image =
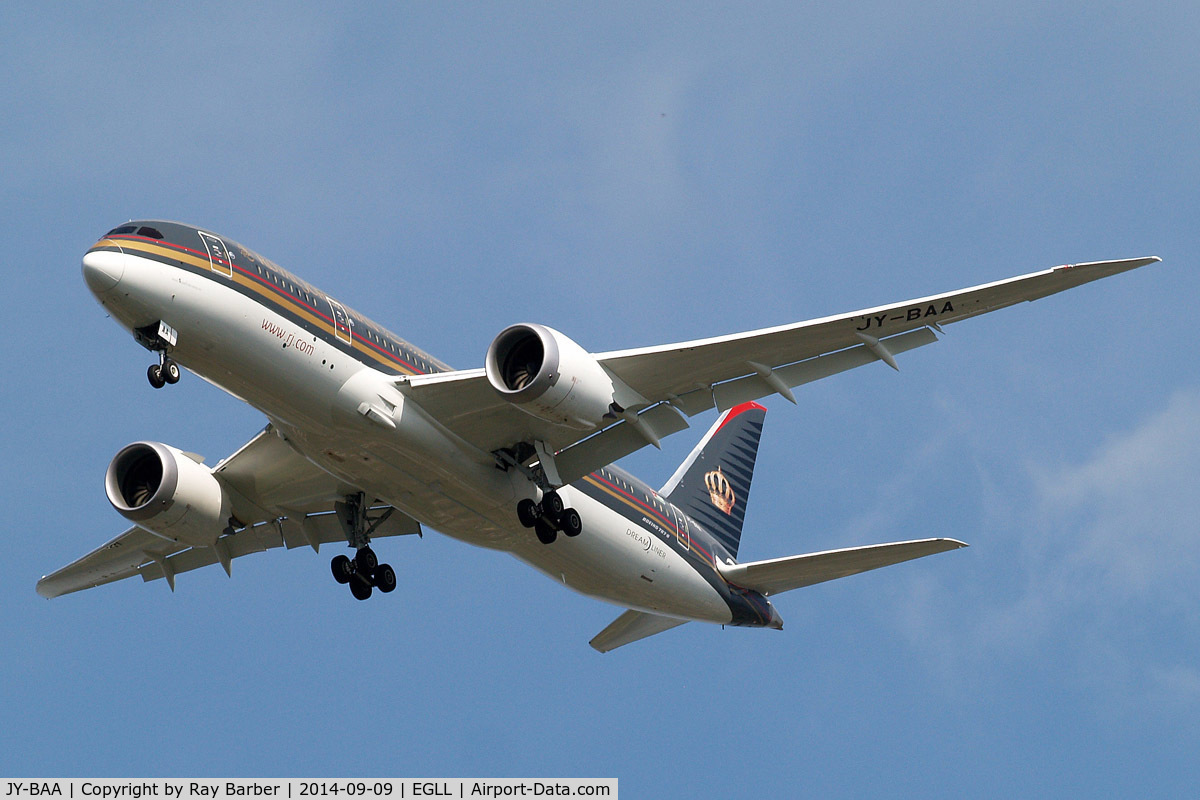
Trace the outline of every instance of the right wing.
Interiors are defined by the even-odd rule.
[[[968,545],[955,539],[942,539],[918,540],[856,547],[733,565],[717,564],[718,570],[727,582],[768,595],[772,595],[934,554],[962,548]]]
[[[270,424],[247,444],[211,470],[231,496],[234,515],[245,524],[243,528],[223,534],[212,547],[190,547],[135,526],[76,561],[42,578],[37,585],[38,594],[50,598],[139,575],[146,581],[164,578],[173,591],[176,574],[219,563],[229,575],[233,558],[273,548],[307,546],[318,549],[320,544],[346,541],[332,504],[355,491],[301,457]],[[373,507],[375,514],[392,513],[371,533],[373,537],[420,534],[419,523],[389,507]]]

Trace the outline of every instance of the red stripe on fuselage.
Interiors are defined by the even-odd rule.
[[[657,520],[675,530],[678,538],[679,529],[677,525],[663,516],[658,510],[648,505],[619,486],[603,477],[599,472],[595,472],[587,477],[618,495],[628,504],[638,509],[647,511]],[[759,615],[764,623],[770,620],[769,602],[753,591],[726,581],[727,585],[737,590],[737,595],[750,605],[754,612]],[[716,569],[715,558],[689,536],[691,548],[704,556],[708,565]],[[761,407],[755,404],[743,404]]]
[[[681,535],[677,524],[667,518],[659,511],[605,478],[598,472],[594,472],[589,477],[613,490],[639,509],[647,511],[657,520],[662,522],[670,530],[674,530],[677,538]],[[702,547],[688,533],[689,545],[693,550],[697,551],[705,557],[711,566],[714,561],[713,556]]]
[[[193,254],[197,257],[220,263],[290,300],[326,321],[336,329],[337,325],[332,317],[298,297],[258,275],[252,273],[239,265],[183,245],[168,241],[133,235],[120,235],[107,237],[111,239],[135,239]],[[425,374],[424,370],[419,369],[394,353],[384,349],[351,330],[350,332],[353,339],[374,350],[392,361],[403,365],[417,374]],[[281,271],[269,270],[275,274],[292,276]]]

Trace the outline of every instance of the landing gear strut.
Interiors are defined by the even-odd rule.
[[[522,499],[517,506],[518,519],[524,527],[533,528],[539,540],[544,544],[552,544],[560,531],[569,537],[577,536],[582,530],[581,518],[576,510],[565,506],[561,496],[555,490],[551,489],[544,492],[540,503],[536,503],[531,499]]]
[[[178,332],[163,320],[134,330],[135,339],[146,348],[158,354],[158,363],[150,366],[147,371],[147,376],[151,386],[157,389],[167,384],[176,384],[180,378],[180,368],[168,355],[168,349],[176,345],[178,341]]]
[[[358,600],[367,600],[375,587],[384,593],[389,593],[397,587],[396,573],[389,564],[380,564],[374,551],[369,547],[370,534],[393,513],[391,508],[373,520],[367,516],[367,506],[364,493],[346,496],[345,502],[335,503],[335,511],[350,546],[356,548],[356,554],[353,559],[345,555],[335,556],[331,562],[331,570],[335,580],[341,584],[349,584],[352,595]]]
[[[561,484],[552,452],[541,442],[523,442],[511,449],[504,448],[494,451],[498,468],[504,470],[517,469],[542,490],[541,502],[526,498],[518,502],[516,510],[519,521],[525,528],[533,528],[539,540],[546,545],[552,544],[560,531],[569,537],[578,536],[582,531],[581,517],[576,510],[565,506],[563,499],[553,487],[557,483]],[[538,465],[530,466],[526,462],[535,456],[540,460]]]

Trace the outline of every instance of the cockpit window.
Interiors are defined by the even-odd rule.
[[[109,231],[105,236],[110,236],[120,234],[134,233],[138,226],[130,225],[123,225]]]
[[[155,228],[144,226],[138,229],[137,234],[144,237],[160,240],[164,238],[163,234]]]

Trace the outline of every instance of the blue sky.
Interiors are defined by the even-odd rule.
[[[0,12],[2,221],[14,324],[4,342],[4,485],[9,517],[0,566],[0,774],[35,776],[618,776],[626,796],[1177,796],[1195,791],[1200,733],[1200,379],[1194,341],[1200,114],[1200,8],[1185,4],[1005,3],[848,4],[829,10],[782,4],[456,6],[248,4],[6,4]],[[35,580],[124,529],[100,485],[109,458],[127,442],[152,438],[219,460],[259,430],[263,417],[192,376],[160,393],[145,384],[146,354],[101,312],[78,274],[81,253],[113,224],[150,216],[201,224],[252,247],[457,367],[478,367],[494,334],[514,321],[541,321],[600,351],[775,325],[950,290],[1063,263],[1160,254],[1163,264],[948,328],[940,344],[904,356],[899,375],[879,364],[803,388],[797,406],[771,399],[741,554],[747,559],[924,536],[956,536],[972,548],[781,596],[782,633],[690,625],[601,657],[586,644],[619,610],[566,591],[511,558],[432,535],[378,547],[401,576],[398,592],[360,605],[328,577],[328,553],[272,553],[180,577],[177,592],[132,581],[46,602],[34,593]],[[701,417],[690,431],[623,463],[654,484],[665,480],[711,421]]]

